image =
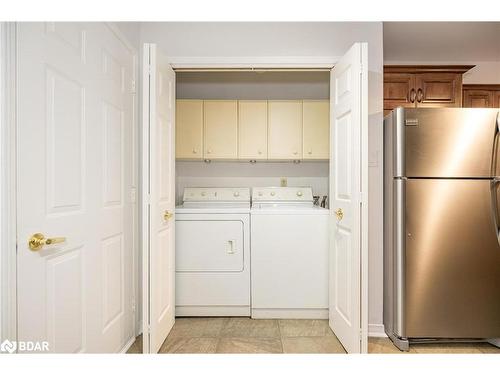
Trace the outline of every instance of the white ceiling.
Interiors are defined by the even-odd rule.
[[[384,61],[448,61],[500,61],[500,22],[384,22],[383,26],[384,32]]]

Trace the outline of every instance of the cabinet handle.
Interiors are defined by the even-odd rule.
[[[197,153],[197,149],[195,148],[193,148],[192,153],[195,154]]]
[[[409,101],[412,103],[414,103],[416,98],[416,94],[415,89],[412,88],[410,91],[409,96]]]
[[[211,148],[210,150],[209,148],[207,151],[207,154],[211,154],[212,152]]]
[[[298,151],[294,151],[293,154],[296,155],[298,154]]]
[[[310,156],[312,154],[312,150],[309,150],[308,153]]]
[[[419,88],[417,94],[417,102],[420,102],[418,103],[422,102],[423,96],[423,90]]]

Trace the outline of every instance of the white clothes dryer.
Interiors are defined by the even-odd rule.
[[[176,207],[176,316],[250,316],[250,188],[192,188],[184,188],[183,205]]]

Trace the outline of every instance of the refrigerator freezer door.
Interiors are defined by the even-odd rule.
[[[399,171],[400,176],[413,177],[470,178],[481,177],[488,177],[499,174],[493,169],[492,158],[494,154],[498,157],[498,153],[494,152],[497,147],[496,143],[498,134],[498,109],[482,109],[444,108],[442,109],[404,109],[404,121],[396,121],[399,127],[404,126],[403,130],[395,133],[404,135],[404,167]]]
[[[497,236],[497,212],[492,193],[498,196],[499,185],[491,180],[409,179],[406,184],[406,207],[405,212],[406,226],[405,263],[405,336],[412,338],[487,338],[500,337],[500,248]]]

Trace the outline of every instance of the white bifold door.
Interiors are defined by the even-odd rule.
[[[133,176],[134,55],[114,29],[105,23],[48,23],[17,23],[17,328],[19,341],[48,341],[50,352],[119,352],[134,340],[134,302],[133,259],[134,227]]]
[[[331,113],[330,130],[331,143],[330,166],[330,246],[329,272],[330,276],[329,293],[329,325],[349,353],[367,352],[367,257],[368,241],[367,220],[368,155],[367,64],[367,43],[356,43],[350,49],[336,64],[331,72],[330,95],[330,109]]]
[[[143,52],[143,204],[142,224],[143,242],[143,353],[157,353],[172,327],[175,320],[175,222],[174,214],[175,202],[175,73],[168,62],[157,49],[154,44],[145,44]]]

